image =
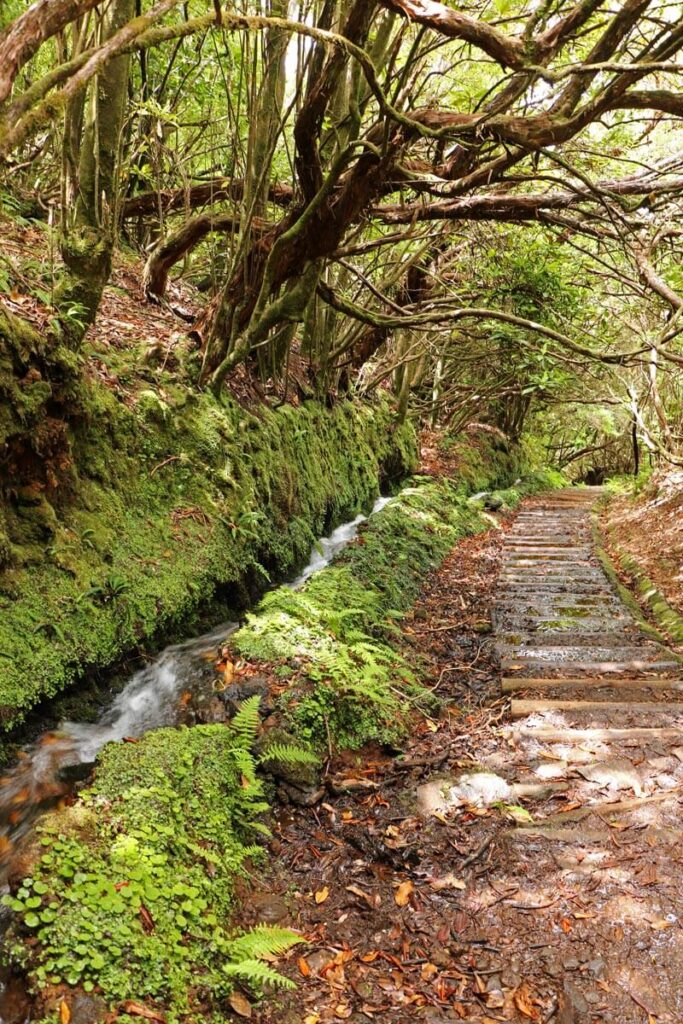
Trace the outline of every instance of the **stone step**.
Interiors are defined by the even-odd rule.
[[[594,741],[617,741],[634,739],[653,740],[671,739],[679,741],[683,740],[683,727],[627,727],[583,728],[540,726],[515,726],[504,727],[507,734],[520,738],[532,738],[544,742],[580,743]]]
[[[605,687],[612,689],[635,690],[649,689],[660,690],[683,691],[683,678],[677,680],[664,678],[648,679],[643,677],[606,679],[601,676],[563,677],[559,678],[545,677],[532,678],[519,676],[502,678],[502,689],[505,693],[528,689],[561,688],[577,688],[594,689]]]
[[[605,828],[589,828],[582,826],[575,828],[552,825],[533,825],[507,829],[505,835],[512,840],[527,841],[531,839],[546,839],[553,842],[573,844],[578,846],[605,843],[613,850],[614,846],[612,841],[613,831]],[[671,828],[649,825],[637,831],[638,838],[642,838],[649,846],[655,841],[663,844],[680,843],[683,838],[683,829],[671,827]]]
[[[527,671],[535,669],[539,672],[556,672],[558,677],[585,673],[593,675],[610,674],[627,676],[638,672],[647,673],[655,673],[660,677],[668,674],[673,678],[680,676],[681,666],[677,661],[666,661],[654,662],[629,660],[621,661],[607,659],[579,661],[576,657],[568,657],[566,661],[545,659],[531,656],[518,656],[512,658],[506,658],[501,661],[501,670],[507,674],[516,670]]]
[[[644,715],[661,714],[683,714],[683,703],[611,701],[537,699],[512,699],[511,704],[511,718],[516,719],[524,718],[532,714],[556,711],[590,711],[599,710],[605,713],[621,711],[638,712]]]
[[[677,801],[680,795],[680,787],[665,792],[657,793],[643,797],[637,797],[614,801],[598,801],[594,803],[589,803],[580,808],[553,814],[528,824],[520,822],[517,827],[521,831],[541,825],[546,826],[556,825],[560,826],[572,822],[579,822],[594,814],[598,814],[601,818],[628,813],[649,804],[660,804],[669,799]]]

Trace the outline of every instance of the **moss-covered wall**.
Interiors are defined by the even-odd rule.
[[[415,437],[409,425],[395,429],[388,404],[342,401],[332,411],[314,403],[248,412],[226,395],[222,401],[168,379],[163,385],[129,395],[92,383],[81,390],[72,419],[60,421],[61,445],[31,474],[0,479],[0,720],[5,729],[17,723],[41,698],[58,693],[88,668],[107,666],[125,652],[182,622],[220,590],[236,605],[272,578],[293,572],[306,559],[314,538],[368,505],[386,477],[398,478],[415,467]]]

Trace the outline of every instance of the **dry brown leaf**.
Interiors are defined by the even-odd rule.
[[[319,1024],[320,1019],[320,1015],[317,1013],[313,1013],[306,1016],[304,1020],[303,1024]]]
[[[311,973],[311,969],[307,961],[304,957],[300,957],[298,961],[298,967],[299,971],[303,977],[310,977]]]
[[[314,897],[316,904],[322,904],[328,899],[329,895],[329,889],[326,885],[323,888],[315,892]]]
[[[466,888],[466,883],[449,872],[449,873],[440,878],[433,878],[429,883],[431,888],[438,891],[449,888],[464,891]]]
[[[381,899],[378,894],[374,896],[364,891],[359,887],[352,885],[346,887],[347,891],[363,899],[372,910],[381,905]]]
[[[240,1016],[246,1018],[251,1018],[252,1012],[252,1006],[243,994],[238,991],[233,991],[229,997],[229,1003],[234,1012]]]
[[[538,1020],[538,1011],[534,1004],[528,984],[524,982],[514,991],[513,997],[514,1003],[520,1013],[532,1020]]]
[[[399,907],[403,907],[407,905],[414,890],[414,886],[412,881],[408,880],[400,884],[394,895],[395,902]]]
[[[340,1019],[346,1019],[351,1016],[353,1011],[351,1007],[344,1003],[339,1003],[335,1008],[334,1012],[336,1017]]]
[[[128,1000],[123,1002],[121,1009],[126,1013],[132,1016],[138,1016],[148,1020],[158,1022],[158,1024],[165,1024],[165,1017],[157,1011],[149,1009],[143,1005],[132,1000]]]
[[[149,911],[142,903],[140,906],[139,913],[144,930],[149,934],[153,932],[155,927],[154,921]]]
[[[665,930],[672,927],[673,921],[669,920],[666,918],[659,918],[650,921],[650,925],[653,930]]]

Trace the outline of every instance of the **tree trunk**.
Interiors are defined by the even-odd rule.
[[[58,292],[58,304],[66,339],[75,347],[79,344],[85,331],[95,318],[104,288],[109,278],[118,216],[118,158],[127,97],[130,58],[128,54],[114,58],[105,65],[91,87],[86,104],[86,113],[78,167],[77,195],[72,223],[67,227],[62,243],[62,256],[68,272]],[[135,13],[135,0],[115,0],[102,23],[103,40],[109,39],[132,19]]]

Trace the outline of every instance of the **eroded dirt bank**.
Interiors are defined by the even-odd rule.
[[[669,470],[655,475],[641,495],[620,495],[611,501],[602,518],[608,545],[624,582],[637,593],[644,608],[678,645],[683,641],[683,470]]]
[[[280,815],[270,876],[250,901],[251,920],[288,921],[304,931],[309,945],[293,952],[284,970],[298,982],[298,991],[267,1003],[255,1017],[264,1024],[335,1021],[533,1021],[560,1024],[673,1021],[682,1019],[680,895],[677,886],[683,746],[680,664],[642,633],[612,593],[592,552],[589,495],[582,503],[546,497],[527,500],[514,525],[463,541],[428,582],[403,635],[407,650],[429,663],[434,688],[446,702],[441,716],[418,727],[408,751],[393,759],[379,749],[336,761],[328,768],[326,800],[313,809],[291,808]],[[514,702],[501,695],[500,659]]]

